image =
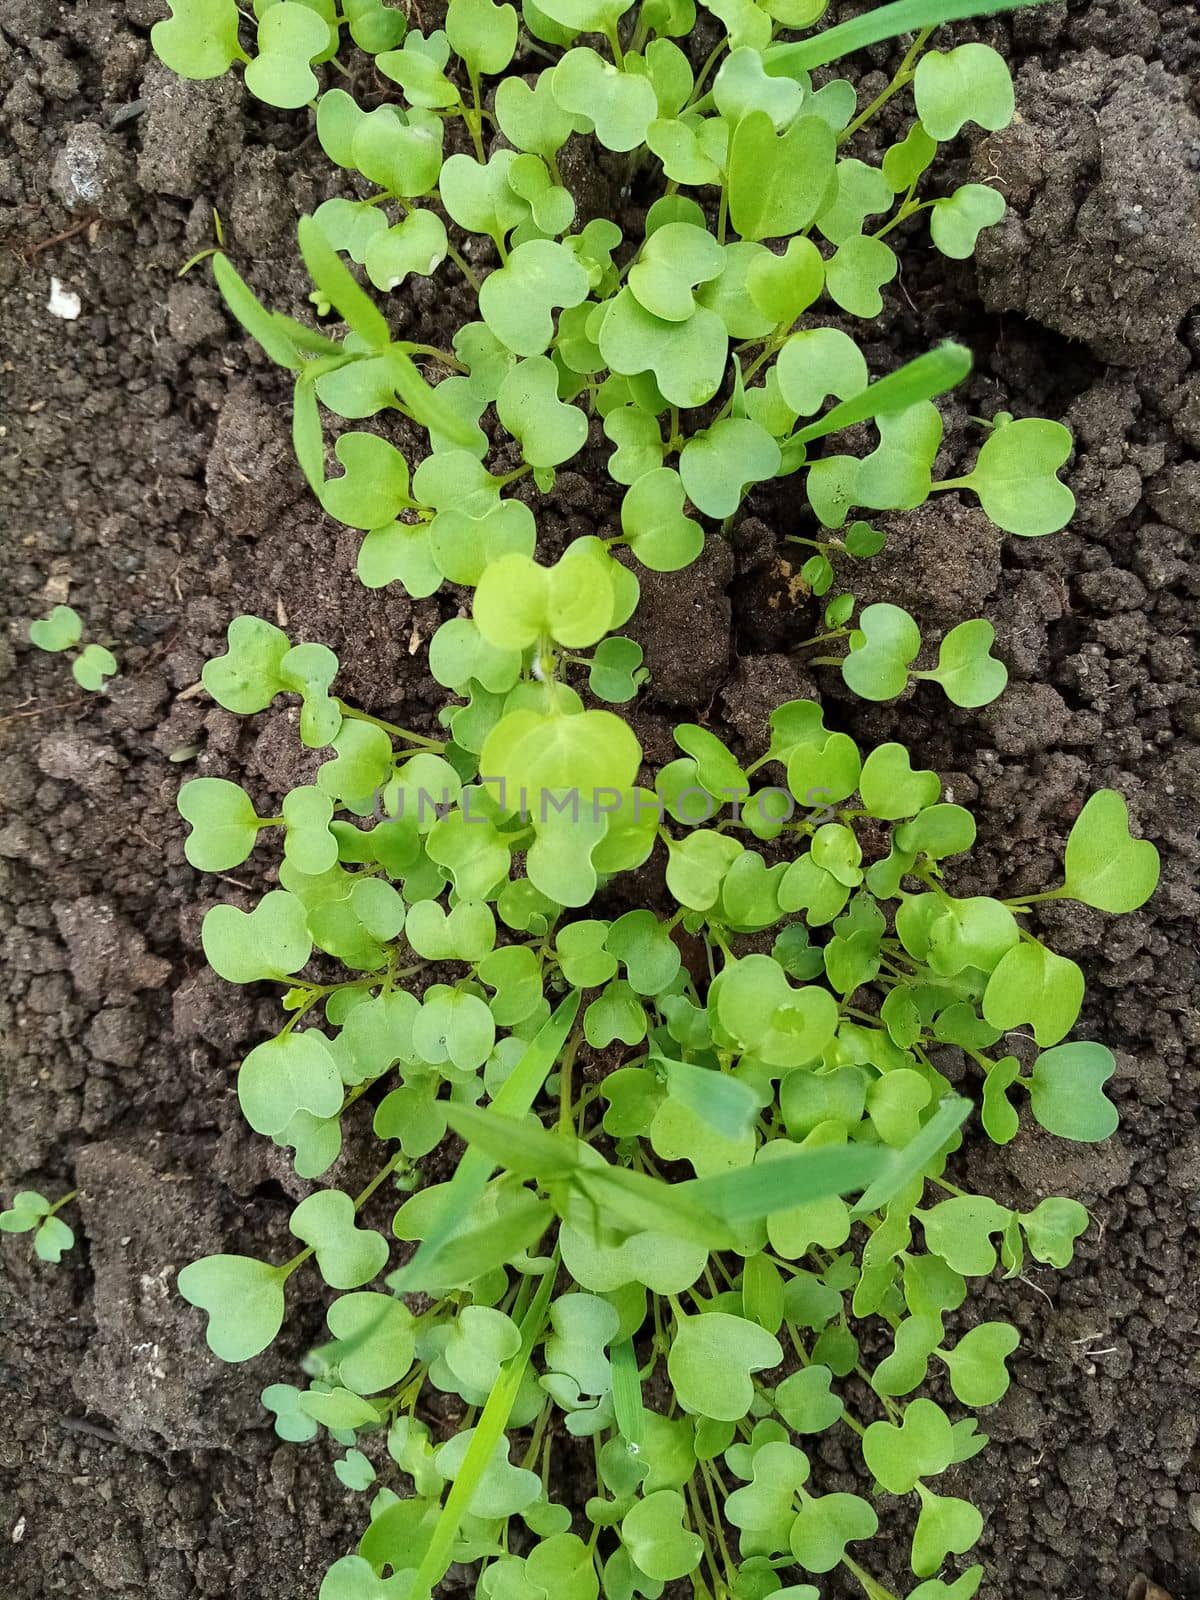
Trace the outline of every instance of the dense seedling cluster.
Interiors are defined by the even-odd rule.
[[[450,583],[468,598],[431,641],[430,668],[449,693],[439,740],[363,713],[336,696],[333,652],[242,616],[203,678],[215,701],[241,715],[299,695],[301,741],[329,758],[267,818],[235,783],[203,777],[180,791],[192,864],[227,873],[268,833],[282,836],[278,884],[249,912],[217,905],[203,923],[207,959],[230,982],[280,984],[286,1022],[239,1067],[244,1116],[314,1181],[375,1138],[379,1171],[357,1195],[319,1184],[291,1213],[291,1259],[215,1255],[183,1268],[180,1291],[207,1312],[210,1346],[230,1362],[259,1355],[283,1325],[289,1280],[311,1262],[335,1296],[304,1389],[277,1382],[263,1392],[280,1437],[301,1443],[325,1428],[344,1449],[338,1477],[371,1497],[363,1538],[324,1578],[322,1600],[427,1600],[453,1563],[476,1563],[486,1600],[653,1600],[680,1579],[706,1600],[817,1600],[838,1568],[871,1600],[890,1600],[869,1546],[895,1495],[913,1508],[910,1600],[968,1600],[983,1569],[946,1570],[980,1535],[980,1512],[936,1483],[985,1443],[970,1413],[1004,1394],[1015,1328],[955,1319],[973,1278],[1069,1261],[1087,1213],[1069,1198],[1020,1214],[948,1181],[945,1167],[978,1103],[986,1137],[1011,1141],[1023,1107],[1053,1135],[1102,1140],[1115,1126],[1104,1046],[1071,1040],[1084,976],[1033,932],[1034,903],[1064,897],[1116,914],[1144,903],[1158,876],[1154,846],[1131,838],[1119,795],[1093,794],[1071,830],[1060,887],[1010,899],[950,894],[943,874],[975,842],[973,819],[895,742],[864,752],[805,699],[775,709],[765,755],[747,765],[706,727],[677,727],[678,758],[648,775],[636,734],[616,711],[646,679],[639,646],[619,632],[638,605],[637,570],[685,567],[760,483],[793,476],[808,505],[806,581],[825,601],[825,632],[812,644],[862,697],[882,701],[929,677],[960,707],[987,704],[1005,685],[985,620],[952,627],[927,670],[914,618],[833,586],[882,547],[887,513],[966,489],[1009,534],[1052,534],[1071,516],[1067,430],[1049,421],[992,417],[969,474],[934,481],[943,425],[935,401],[967,374],[967,353],[950,344],[873,380],[849,327],[880,312],[898,225],[925,212],[935,247],[963,259],[1005,203],[979,184],[937,193],[937,143],[1009,120],[1014,98],[1004,61],[981,43],[933,49],[933,24],[1001,4],[904,0],[820,33],[821,0],[612,0],[450,0],[443,27],[425,32],[376,0],[255,0],[253,28],[232,0],[174,0],[155,47],[182,74],[213,77],[240,60],[250,91],[279,108],[314,104],[319,141],[359,197],[330,200],[299,228],[321,328],[264,309],[223,253],[214,268],[232,312],[295,381],[296,455],[326,511],[362,533],[361,579],[423,597]],[[601,418],[620,522],[539,562],[537,516],[510,488],[529,475],[542,493],[583,446]],[[479,309],[445,350],[398,339],[354,266],[384,295],[438,271],[466,278]],[[636,238],[604,217],[579,218],[563,153],[569,143],[611,164],[649,208]],[[904,30],[917,35],[886,91],[861,109],[853,85],[811,71]],[[911,89],[917,118],[877,166],[855,156],[855,136],[888,98]],[[836,1428],[862,1462],[861,1493],[823,1483],[821,1435]],[[452,1132],[466,1147],[449,1181],[422,1181],[422,1164]],[[387,435],[397,411],[429,442],[409,460]],[[428,1423],[430,1391],[459,1398],[458,1431]],[[667,888],[648,905],[636,873],[658,851]],[[400,1191],[388,1239],[360,1214]],[[856,455],[835,441],[864,423],[878,442]],[[956,1090],[940,1069],[948,1045],[969,1070]],[[563,1499],[588,1453],[595,1491]]]

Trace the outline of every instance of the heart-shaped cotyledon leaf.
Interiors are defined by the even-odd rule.
[[[568,460],[582,448],[587,436],[587,418],[579,407],[561,400],[558,393],[559,371],[553,360],[539,355],[519,362],[502,380],[496,402],[497,413],[505,427],[520,442],[524,459],[535,468],[552,468]]]
[[[474,620],[483,638],[498,649],[524,651],[546,637],[570,649],[585,648],[600,641],[612,622],[615,601],[608,557],[599,557],[581,544],[575,544],[551,567],[544,567],[519,552],[503,556],[484,571],[474,597]]]
[[[29,626],[29,639],[37,648],[50,653],[61,652],[78,644],[82,635],[82,620],[73,608],[61,604],[55,606],[47,617],[31,622]]]
[[[889,603],[877,603],[864,608],[859,617],[859,627],[850,636],[850,652],[842,664],[842,676],[848,687],[865,699],[879,701],[895,698],[907,685],[911,664],[920,650],[921,640],[919,629],[911,616],[901,608]]]
[[[990,976],[982,1004],[983,1015],[991,1026],[1007,1031],[1029,1023],[1033,1028],[1035,1040],[1040,1047],[1054,1046],[1071,1030],[1080,1012],[1085,987],[1083,973],[1073,961],[1058,955],[1031,938],[1008,950]]]
[[[644,475],[662,466],[665,447],[658,418],[652,413],[633,405],[623,405],[606,414],[603,424],[606,437],[617,447],[608,462],[608,474],[617,482],[630,487]]]
[[[167,68],[185,79],[204,80],[219,77],[227,71],[234,60],[245,57],[238,40],[240,15],[236,0],[170,0],[170,16],[154,25],[151,31],[151,42],[155,53]]]
[[[291,1232],[314,1250],[321,1274],[327,1284],[337,1289],[354,1289],[368,1282],[381,1271],[388,1258],[388,1243],[378,1232],[357,1227],[355,1205],[350,1196],[338,1190],[329,1189],[316,1192],[300,1203],[293,1212],[289,1224]]]
[[[673,322],[654,316],[640,304],[627,286],[609,303],[600,327],[598,341],[602,355],[613,372],[630,378],[652,371],[663,398],[671,404],[689,408],[703,405],[713,398],[721,384],[727,361],[729,337],[723,321],[716,313],[701,305],[686,320]]]
[[[655,571],[671,572],[686,567],[699,556],[704,544],[704,535],[700,524],[684,514],[685,491],[678,472],[663,466],[646,472],[631,485],[624,498],[621,510],[622,531],[634,553],[645,566]]]
[[[315,98],[320,84],[310,64],[336,44],[336,30],[314,10],[304,5],[276,4],[263,12],[259,21],[257,57],[245,68],[245,79],[248,90],[266,103],[284,109],[297,109]]]
[[[365,531],[394,522],[400,511],[413,504],[409,492],[409,472],[406,460],[392,444],[379,436],[363,432],[347,432],[336,441],[335,456],[344,469],[343,475],[327,480],[321,490],[321,504],[329,514],[347,525]]]
[[[933,140],[952,140],[968,120],[994,132],[1011,122],[1015,106],[1013,86],[1007,63],[995,50],[981,43],[968,43],[947,52],[927,51],[916,67],[914,93],[921,125]]]
[[[842,1561],[848,1543],[873,1537],[878,1528],[878,1518],[872,1506],[860,1497],[852,1494],[837,1493],[818,1497],[806,1497],[791,1529],[790,1544],[793,1555],[803,1568],[812,1573],[829,1573]]]
[[[948,1554],[965,1552],[973,1547],[982,1532],[984,1516],[973,1504],[960,1498],[938,1495],[918,1483],[921,1510],[913,1537],[911,1560],[912,1569],[917,1576],[926,1577],[937,1571]]]
[[[284,1287],[287,1271],[245,1256],[221,1254],[199,1259],[180,1270],[177,1281],[180,1294],[190,1303],[204,1310],[208,1316],[206,1336],[210,1349],[224,1361],[234,1363],[250,1359],[269,1347],[281,1327],[285,1310]]]
[[[314,1030],[284,1034],[256,1046],[244,1060],[238,1074],[238,1095],[243,1114],[255,1131],[272,1136],[281,1133],[300,1111],[322,1120],[336,1116],[342,1108],[343,1086],[336,1062],[323,1036]]]
[[[945,635],[940,644],[937,666],[928,672],[916,672],[912,676],[937,681],[953,704],[966,708],[975,708],[992,703],[1003,691],[1008,681],[1007,667],[989,653],[995,638],[994,627],[986,619],[976,618],[958,624]]]
[[[930,232],[934,243],[941,253],[951,259],[966,260],[974,253],[979,233],[985,228],[993,226],[1003,218],[1006,208],[1004,195],[987,185],[968,184],[959,187],[952,195],[935,201],[930,220]]]
[[[90,692],[100,691],[104,687],[105,679],[116,674],[118,667],[116,659],[108,649],[96,643],[88,643],[72,664],[72,676],[79,685]]]
[[[1021,1342],[1015,1327],[1003,1322],[984,1322],[973,1328],[959,1339],[953,1349],[937,1351],[949,1371],[951,1387],[955,1395],[963,1404],[976,1408],[995,1404],[1008,1390],[1010,1379],[1005,1363]]]
[[[678,1325],[668,1358],[668,1372],[678,1400],[686,1411],[720,1420],[737,1421],[748,1413],[755,1392],[751,1373],[777,1365],[782,1359],[782,1348],[774,1335],[744,1318],[721,1312],[685,1317]]]
[[[633,295],[645,310],[662,319],[674,322],[685,321],[697,309],[692,290],[698,285],[719,277],[723,269],[724,255],[721,247],[707,230],[686,222],[671,222],[658,229],[646,240],[638,259],[629,273],[628,282]]]
[[[683,1495],[673,1489],[662,1489],[636,1501],[624,1517],[621,1527],[622,1540],[640,1571],[658,1584],[684,1578],[698,1566],[704,1551],[703,1539],[683,1525],[686,1508]]]
[[[1028,1085],[1035,1118],[1047,1131],[1062,1137],[1084,1142],[1097,1142],[1110,1136],[1118,1124],[1118,1112],[1104,1094],[1104,1085],[1112,1077],[1116,1064],[1112,1053],[1103,1045],[1085,1041],[1074,1041],[1043,1051],[1037,1059]]]
[[[293,895],[281,890],[270,890],[249,914],[227,905],[214,906],[206,915],[202,927],[202,942],[206,958],[215,971],[228,981],[243,984],[266,978],[281,978],[296,973],[309,959],[313,950],[304,907]]]
[[[920,1397],[907,1405],[899,1426],[886,1422],[875,1422],[868,1427],[862,1441],[864,1460],[881,1485],[892,1495],[909,1493],[922,1478],[941,1474],[954,1461],[954,1439],[951,1421],[935,1402]]]
[[[865,318],[877,317],[882,310],[883,300],[880,290],[895,277],[899,269],[898,258],[886,242],[872,235],[854,235],[844,240],[826,264],[825,283],[827,291],[836,304],[854,316]]]
[[[715,518],[728,518],[736,511],[748,485],[769,479],[778,472],[781,458],[778,444],[759,424],[747,418],[729,418],[719,420],[687,442],[680,455],[679,471],[686,493],[700,511]]]
[[[810,225],[836,193],[836,134],[820,117],[802,116],[783,134],[777,135],[770,113],[761,109],[751,111],[738,122],[730,144],[728,180],[730,219],[743,239],[787,238]]]
[[[1066,462],[1074,445],[1071,434],[1063,424],[1044,419],[1030,418],[1016,420],[998,420],[981,448],[973,471],[962,478],[939,483],[935,488],[970,488],[977,494],[988,517],[1003,531],[1026,537],[1039,537],[1064,529],[1075,511],[1075,499],[1070,489],[1058,479],[1057,472]]]
[[[587,297],[590,287],[587,274],[573,253],[557,241],[536,238],[516,246],[505,264],[487,277],[479,294],[480,313],[491,330],[506,348],[521,356],[541,356],[550,344],[554,334],[553,309],[580,305]]]
[[[1130,836],[1128,808],[1124,798],[1114,790],[1099,790],[1088,799],[1072,827],[1066,848],[1063,896],[1116,915],[1139,909],[1150,897],[1157,885],[1160,866],[1159,854],[1152,842]]]
[[[553,70],[552,87],[555,100],[562,111],[573,117],[588,120],[594,128],[597,140],[607,149],[616,152],[631,151],[644,142],[650,123],[658,115],[658,100],[649,78],[621,70],[586,46],[568,50]]]
[[[888,743],[873,748],[863,763],[860,780],[860,791],[865,809],[873,816],[886,820],[895,820],[912,817],[936,803],[941,790],[941,782],[936,773],[928,770],[913,770],[908,751],[900,744]]]

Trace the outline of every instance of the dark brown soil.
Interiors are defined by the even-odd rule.
[[[278,303],[303,300],[292,244],[295,216],[322,198],[326,169],[303,118],[276,118],[227,82],[176,84],[147,54],[158,0],[4,0],[0,10],[0,301],[4,630],[0,637],[0,941],[8,981],[0,1006],[0,1187],[80,1188],[77,1249],[56,1269],[33,1263],[19,1239],[0,1248],[0,1595],[308,1598],[363,1518],[319,1451],[279,1444],[255,1404],[262,1384],[291,1375],[308,1329],[246,1371],[217,1364],[172,1283],[195,1254],[279,1238],[295,1179],[240,1119],[231,1085],[239,1054],[272,1025],[272,1005],[212,980],[199,957],[198,921],[218,886],[187,868],[173,798],[183,775],[233,775],[265,803],[300,778],[290,712],[239,723],[193,689],[236,611],[286,617],[297,635],[356,648],[344,665],[347,696],[422,720],[438,699],[420,650],[442,614],[437,602],[366,593],[353,578],[354,543],[316,512],[291,461],[284,388],[227,320],[202,271],[178,280],[180,263],[210,242],[217,206],[234,250]],[[1027,1131],[1004,1153],[980,1146],[963,1159],[967,1181],[1027,1207],[1046,1191],[1079,1195],[1095,1216],[1073,1269],[990,1287],[971,1313],[1009,1316],[1025,1334],[1011,1392],[984,1422],[995,1444],[959,1476],[986,1511],[987,1600],[1120,1600],[1140,1570],[1181,1600],[1200,1600],[1200,1394],[1196,954],[1199,682],[1194,637],[1200,507],[1200,18],[1176,0],[1062,1],[987,30],[1018,62],[1019,121],[962,158],[1009,193],[1010,217],[971,267],[949,267],[917,239],[872,352],[884,366],[953,331],[977,350],[978,370],[947,431],[947,464],[967,452],[966,414],[1001,407],[1065,417],[1076,431],[1079,515],[1070,532],[1042,542],[1000,541],[976,512],[948,501],[892,522],[890,552],[862,573],[861,597],[897,599],[935,629],[980,610],[994,619],[1013,683],[993,709],[956,713],[929,687],[896,706],[866,708],[820,677],[831,715],[865,740],[900,737],[977,812],[983,842],[969,880],[981,891],[1043,885],[1088,790],[1114,784],[1164,852],[1164,883],[1150,908],[1117,922],[1079,907],[1047,911],[1043,925],[1090,974],[1085,1031],[1117,1049],[1121,1131],[1103,1148],[1075,1148]],[[703,715],[756,752],[771,705],[813,687],[788,648],[812,630],[779,537],[797,529],[788,497],[762,493],[732,537],[679,578],[646,582],[638,627],[656,678],[638,725],[652,757],[666,753],[672,718]],[[63,664],[24,644],[26,620],[67,599],[118,652],[123,672],[103,699],[80,695]],[[565,474],[547,531],[573,531],[610,514],[608,493]],[[402,314],[430,331],[458,309],[422,286]],[[83,300],[79,321],[48,312],[52,274]],[[889,1564],[902,1589],[905,1548],[898,1541]]]

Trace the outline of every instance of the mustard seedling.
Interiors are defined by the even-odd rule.
[[[279,881],[248,911],[218,904],[202,924],[206,959],[227,982],[276,986],[284,1020],[239,1066],[240,1109],[313,1186],[290,1214],[291,1252],[205,1257],[179,1272],[179,1291],[206,1314],[209,1345],[229,1362],[260,1356],[283,1326],[292,1277],[315,1272],[329,1290],[328,1340],[308,1358],[306,1385],[272,1382],[261,1396],[281,1439],[335,1441],[339,1481],[367,1497],[362,1538],[325,1575],[320,1600],[428,1600],[455,1562],[475,1564],[487,1600],[652,1600],[681,1580],[702,1600],[818,1600],[823,1575],[838,1571],[872,1600],[894,1600],[871,1557],[881,1495],[905,1496],[912,1515],[910,1600],[969,1600],[981,1513],[937,1482],[985,1445],[974,1415],[1004,1395],[1016,1329],[958,1317],[972,1279],[1070,1260],[1088,1215],[1070,1196],[1018,1213],[951,1180],[968,1118],[1003,1146],[1029,1117],[1055,1136],[1097,1141],[1115,1126],[1107,1047],[1075,1038],[1084,974],[1038,937],[1037,903],[1067,897],[1117,915],[1146,902],[1159,866],[1113,791],[1092,795],[1069,834],[1061,886],[1007,897],[952,892],[976,824],[896,742],[865,751],[807,699],[777,707],[753,762],[698,723],[675,728],[678,755],[654,773],[621,713],[647,677],[639,646],[621,632],[637,611],[639,568],[671,573],[691,563],[762,483],[795,479],[794,522],[826,631],[804,646],[868,700],[889,700],[926,677],[964,708],[988,703],[1006,682],[986,619],[949,628],[928,668],[916,619],[833,586],[883,547],[889,516],[946,493],[973,495],[1003,533],[1040,538],[1070,519],[1067,429],[1001,413],[984,423],[969,472],[936,479],[942,397],[967,377],[969,353],[950,343],[875,375],[846,327],[878,317],[911,219],[927,218],[934,247],[962,260],[1005,205],[987,185],[939,192],[938,145],[1014,114],[1006,64],[983,44],[938,49],[935,25],[1009,1],[901,0],[822,30],[823,0],[710,0],[717,44],[701,59],[692,0],[450,0],[443,28],[426,33],[378,0],[259,0],[252,21],[230,0],[174,0],[154,46],[184,76],[214,77],[240,62],[249,91],[279,108],[311,107],[321,149],[355,184],[299,225],[319,328],[263,306],[223,250],[212,266],[232,314],[294,380],[295,454],[327,514],[361,532],[360,578],[420,597],[451,583],[468,593],[430,642],[430,670],[447,692],[438,738],[366,713],[337,694],[334,654],[255,617],[237,618],[203,682],[217,703],[242,716],[297,696],[300,741],[324,760],[270,817],[228,779],[200,778],[179,791],[191,864],[224,873],[275,839]],[[620,503],[610,526],[540,560],[537,517],[513,483],[551,494],[558,471],[602,433]],[[443,348],[393,336],[387,298],[436,273],[465,281],[478,311]],[[563,148],[575,138],[603,148],[647,207],[641,233],[578,212]],[[890,85],[868,105],[842,77],[814,86],[813,71],[898,34],[915,35]],[[858,132],[898,95],[914,118],[877,165],[855,154]],[[833,1429],[864,1471],[855,1493],[823,1483],[821,1436]],[[324,1182],[345,1146],[378,1149],[374,1176],[355,1194]],[[591,1439],[595,1492],[563,1499],[565,1450]],[[364,51],[384,92],[361,105],[336,67]],[[451,1177],[427,1182],[423,1163],[451,1132],[465,1144]],[[961,1050],[972,1078],[954,1089],[935,1063],[944,1044]],[[424,1403],[433,1394],[457,1396],[461,1425],[448,1427]],[[398,411],[422,440],[411,460],[389,436]],[[639,873],[654,856],[666,888],[649,905]],[[943,1374],[952,1403],[919,1393],[931,1371]],[[854,455],[841,442],[866,423],[876,443]]]
[[[36,647],[49,653],[63,653],[78,649],[72,660],[72,675],[79,686],[91,692],[103,691],[107,680],[118,672],[118,663],[110,651],[98,643],[88,643],[80,648],[83,635],[83,623],[77,612],[67,605],[60,604],[55,606],[47,617],[30,622],[28,630],[29,639]]]

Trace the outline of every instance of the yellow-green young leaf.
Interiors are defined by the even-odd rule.
[[[745,239],[787,238],[809,226],[836,193],[836,135],[826,122],[815,116],[802,116],[778,137],[769,113],[754,109],[737,123],[730,146],[728,180],[730,218],[737,232]]]
[[[268,104],[285,109],[297,109],[314,99],[320,85],[310,63],[336,49],[337,29],[307,5],[277,4],[261,12],[258,31],[258,56],[246,66],[245,80],[248,90]]]
[[[171,17],[155,24],[151,30],[151,44],[159,58],[168,69],[186,79],[205,80],[219,77],[228,70],[234,60],[245,57],[238,40],[240,16],[236,0],[170,0]]]
[[[679,1402],[686,1411],[720,1420],[737,1421],[746,1415],[753,1401],[754,1389],[751,1373],[777,1366],[784,1356],[778,1340],[766,1330],[744,1318],[718,1311],[696,1316],[687,1316],[678,1322],[668,1358],[668,1373]]]
[[[1099,790],[1089,798],[1072,827],[1066,848],[1063,896],[1116,915],[1132,911],[1147,903],[1157,884],[1160,864],[1158,851],[1150,841],[1130,837],[1126,801],[1114,790]]]
[[[29,626],[29,640],[38,648],[46,652],[57,653],[72,647],[78,643],[82,635],[82,621],[74,609],[65,605],[56,605],[47,618],[32,621]]]
[[[270,890],[250,914],[228,905],[216,905],[206,914],[202,928],[202,942],[206,958],[215,971],[228,981],[243,984],[269,978],[281,979],[303,968],[313,950],[303,904],[286,890]]]
[[[504,555],[485,568],[475,592],[473,618],[483,638],[498,649],[523,651],[547,638],[571,649],[586,648],[602,638],[613,622],[615,598],[607,560],[572,546],[553,567],[544,567],[517,551]]]
[[[189,1264],[179,1272],[177,1283],[182,1297],[208,1314],[206,1338],[210,1348],[223,1360],[232,1363],[250,1359],[268,1347],[281,1327],[285,1310],[284,1291],[285,1271],[266,1263],[238,1255],[214,1255]]]
[[[990,976],[982,1004],[984,1018],[994,1027],[1006,1031],[1029,1023],[1039,1047],[1055,1045],[1068,1033],[1079,1015],[1085,988],[1083,973],[1073,961],[1055,954],[1034,940],[1013,947],[1001,960]]]
[[[1108,1137],[1118,1126],[1118,1112],[1104,1094],[1104,1085],[1115,1071],[1115,1058],[1105,1046],[1091,1042],[1077,1041],[1056,1046],[1038,1056],[1028,1085],[1034,1116],[1042,1127],[1058,1136],[1084,1142],[1098,1142]]]
[[[301,1202],[293,1211],[289,1224],[290,1232],[313,1248],[323,1278],[331,1288],[352,1289],[368,1282],[382,1270],[388,1259],[388,1242],[376,1231],[357,1227],[355,1205],[350,1196],[338,1190],[319,1190]]]
[[[411,1365],[415,1347],[415,1327],[413,1314],[401,1301],[389,1295],[375,1292],[358,1292],[341,1295],[329,1309],[326,1320],[336,1342],[323,1353],[337,1364],[340,1382],[357,1395],[369,1395],[391,1387],[405,1377]]]
[[[974,1505],[957,1497],[939,1496],[918,1483],[917,1488],[921,1503],[921,1510],[913,1537],[911,1560],[912,1569],[917,1576],[926,1577],[938,1570],[948,1553],[964,1553],[977,1542],[983,1527],[983,1516]]]
[[[938,141],[954,138],[968,120],[993,132],[1009,124],[1014,112],[1014,93],[1010,72],[1003,58],[986,44],[969,43],[946,52],[932,50],[923,55],[916,68],[914,92],[919,120],[931,137]]]
[[[1063,529],[1075,511],[1075,500],[1071,490],[1056,477],[1071,452],[1074,442],[1068,429],[1060,423],[1038,418],[999,421],[981,448],[973,471],[965,477],[937,484],[938,488],[966,487],[974,490],[989,518],[1004,531],[1026,537],[1040,537]]]
[[[502,718],[486,739],[480,759],[481,778],[488,783],[498,785],[497,799],[504,811],[518,811],[523,803],[536,818],[541,816],[545,796],[553,790],[578,794],[582,806],[590,806],[596,791],[631,789],[642,757],[636,736],[623,720],[610,712],[596,710],[567,715],[520,709]]]

